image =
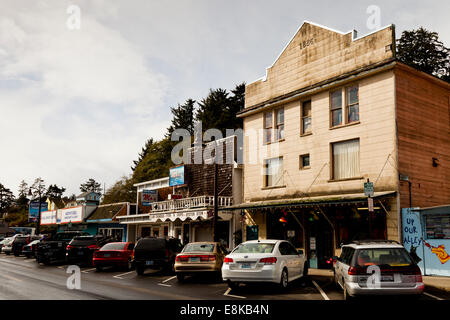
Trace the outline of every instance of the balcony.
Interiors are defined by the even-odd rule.
[[[164,201],[154,202],[152,205],[152,213],[166,212],[170,211],[174,212],[189,209],[214,207],[214,196],[200,196],[194,197],[181,199],[177,199]],[[218,196],[218,207],[227,207],[233,204],[233,197],[228,197]]]

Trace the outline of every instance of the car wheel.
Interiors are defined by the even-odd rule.
[[[282,272],[280,282],[280,286],[282,289],[286,289],[288,286],[289,281],[288,278],[288,273],[286,268],[284,268]]]
[[[133,264],[132,260],[128,260],[127,265],[127,271],[129,271],[133,269]]]
[[[141,266],[136,266],[136,273],[139,275],[143,275],[144,273],[144,268]]]
[[[308,263],[309,262],[305,261],[303,269],[303,277],[307,277],[308,275],[309,268]]]
[[[227,280],[228,287],[233,290],[234,290],[238,289],[239,285],[239,283],[231,281],[232,280]]]
[[[179,282],[183,282],[185,278],[185,275],[182,273],[178,273],[176,274],[177,278],[177,279]]]

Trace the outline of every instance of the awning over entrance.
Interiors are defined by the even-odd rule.
[[[122,224],[131,224],[152,223],[170,221],[174,221],[178,219],[182,221],[191,220],[205,220],[212,219],[212,212],[207,210],[186,210],[184,211],[173,212],[163,213],[154,213],[135,215],[122,216],[118,218]],[[219,211],[219,217],[223,220],[231,220],[232,216],[232,211]]]
[[[243,203],[227,207],[228,210],[245,209],[272,208],[277,207],[306,207],[326,205],[333,205],[361,203],[367,201],[367,196],[363,193],[359,193],[357,194],[345,194],[311,197],[306,197],[290,199],[271,200]],[[396,195],[396,191],[387,191],[383,192],[375,192],[373,198],[392,197]]]

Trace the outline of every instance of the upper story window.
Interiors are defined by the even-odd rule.
[[[347,123],[350,123],[359,121],[359,94],[358,85],[354,85],[354,86],[349,87],[346,89],[347,115]]]
[[[358,85],[354,85],[345,88],[341,88],[330,93],[330,117],[331,127],[335,127],[347,124],[359,122],[359,90]],[[343,106],[345,103],[345,109]]]
[[[330,97],[330,101],[331,121],[331,125],[332,127],[341,125],[342,123],[342,91],[341,89],[336,91],[331,92]]]
[[[273,124],[272,115],[272,111],[264,113],[264,143],[270,143],[272,140],[272,134]]]
[[[276,157],[278,158],[274,158],[265,160],[264,165],[264,187],[267,187],[282,186],[284,182],[283,179],[283,158],[281,157]]]
[[[332,180],[338,180],[351,178],[355,178],[360,176],[359,160],[359,139],[353,139],[355,140],[344,141],[340,142],[332,143]]]
[[[311,100],[309,100],[302,103],[301,118],[301,134],[306,134],[311,133]]]
[[[277,140],[283,140],[284,138],[284,108],[283,108],[276,110],[276,126]]]

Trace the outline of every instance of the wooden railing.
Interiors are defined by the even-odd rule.
[[[199,196],[197,197],[187,198],[162,201],[152,203],[152,212],[176,211],[181,210],[195,208],[211,207],[214,206],[214,196]],[[228,197],[218,196],[218,206],[223,207],[232,206],[232,197]]]

